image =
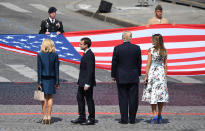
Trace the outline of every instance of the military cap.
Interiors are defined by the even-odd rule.
[[[163,10],[161,5],[157,5],[155,9],[155,12],[157,10],[161,10],[162,11]]]
[[[54,7],[50,7],[48,11],[49,14],[57,11],[58,10]]]

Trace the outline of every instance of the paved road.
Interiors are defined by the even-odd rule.
[[[102,29],[115,28],[120,28],[120,26],[115,25],[101,21],[75,13],[75,9],[77,9],[81,1],[79,0],[75,1],[71,1],[63,0],[57,2],[54,0],[44,1],[38,0],[34,1],[30,0],[25,1],[23,0],[14,0],[9,2],[7,1],[0,1],[0,27],[1,29],[0,34],[20,34],[37,33],[39,29],[40,21],[48,16],[47,12],[47,8],[54,5],[58,8],[57,18],[63,21],[65,31],[67,32],[71,31],[90,30]],[[36,75],[36,57],[28,56],[7,51],[0,49],[0,82],[35,82],[37,78]],[[79,70],[79,66],[74,64],[62,62],[60,68],[61,69],[60,76],[61,81],[76,82],[77,80]],[[189,77],[183,76],[170,76],[167,81],[178,83],[204,83],[205,76],[193,76]],[[111,81],[110,72],[105,70],[96,69],[96,75],[98,82],[103,81]]]
[[[90,30],[103,29],[107,29],[119,27],[105,22],[100,21],[80,15],[80,14],[75,13],[66,6],[73,4],[66,0],[57,1],[53,0],[46,1],[36,0],[35,1],[29,0],[26,1],[22,0],[13,0],[11,1],[0,1],[0,17],[1,15],[0,21],[0,25],[1,29],[0,34],[11,34],[38,33],[40,26],[41,20],[45,19],[49,16],[48,15],[47,11],[49,6],[54,6],[58,9],[57,14],[57,19],[63,21],[64,29],[66,32],[73,31]]]

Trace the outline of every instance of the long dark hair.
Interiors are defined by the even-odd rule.
[[[156,34],[152,35],[152,43],[154,44],[154,48],[155,50],[153,51],[159,51],[159,55],[162,56],[166,56],[167,54],[166,48],[164,46],[163,38],[161,34]]]

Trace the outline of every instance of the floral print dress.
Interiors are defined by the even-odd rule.
[[[154,51],[154,47],[150,48],[151,53],[152,57],[151,64],[148,74],[148,81],[147,85],[144,89],[143,92],[142,101],[145,101],[150,103],[151,104],[157,104],[159,102],[168,102],[169,100],[168,90],[167,85],[167,80],[165,74],[163,62],[165,58],[164,56],[160,56],[159,53],[159,51]]]

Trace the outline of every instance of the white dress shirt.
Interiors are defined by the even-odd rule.
[[[83,52],[86,53],[87,53],[88,50],[90,50],[90,48],[88,48]],[[89,88],[91,86],[87,84],[84,85],[87,86]]]
[[[55,19],[51,19],[49,16],[49,19],[51,23],[55,23]]]

